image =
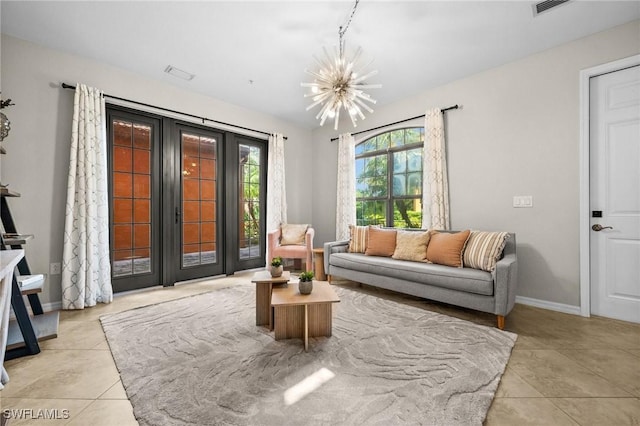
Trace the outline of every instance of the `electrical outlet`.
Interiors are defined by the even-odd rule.
[[[51,263],[50,266],[50,274],[53,275],[57,275],[61,274],[61,263],[57,262],[58,263]]]

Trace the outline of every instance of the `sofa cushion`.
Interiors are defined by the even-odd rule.
[[[431,231],[431,238],[427,250],[427,262],[459,268],[463,267],[463,253],[465,246],[470,234],[469,230],[455,233],[444,233],[436,231]]]
[[[350,238],[348,251],[352,253],[365,253],[368,238],[368,234],[369,226],[361,226],[349,225],[350,233]]]
[[[441,265],[399,260],[389,258],[352,253],[332,253],[330,257],[330,265],[340,268],[388,277],[396,278],[418,283],[427,284],[444,288],[483,295],[493,295],[493,278],[491,273],[477,269],[467,268],[454,268]]]
[[[489,232],[473,231],[470,235],[463,256],[464,266],[467,267],[479,269],[490,272],[494,270],[504,248],[508,234],[507,232]]]
[[[305,244],[305,237],[309,224],[281,224],[281,234],[280,245],[301,245]]]
[[[369,256],[378,256],[391,257],[394,252],[396,244],[396,237],[397,231],[394,229],[386,229],[370,226],[368,233],[368,239],[365,254]]]
[[[418,231],[397,231],[395,251],[392,256],[393,259],[426,262],[426,256],[427,248],[430,238],[430,233],[427,231],[422,232]]]

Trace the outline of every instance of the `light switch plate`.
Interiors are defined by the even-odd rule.
[[[513,207],[516,208],[532,208],[533,206],[533,197],[531,196],[514,196],[513,199]]]

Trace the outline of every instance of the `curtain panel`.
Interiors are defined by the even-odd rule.
[[[350,238],[349,231],[349,225],[356,225],[356,196],[355,173],[355,138],[349,133],[339,135],[338,157],[337,186],[336,221],[336,240],[347,240]]]
[[[267,233],[276,229],[283,223],[287,223],[287,208],[286,197],[285,174],[284,141],[284,136],[279,133],[274,133],[269,136],[268,145],[267,189],[266,224],[266,229]],[[271,259],[266,259],[269,266]],[[268,240],[264,243],[268,246]]]
[[[450,229],[449,197],[446,156],[446,146],[443,115],[440,107],[426,110],[425,119],[425,136],[423,160],[423,208],[422,229],[437,229],[446,230]]]
[[[102,91],[78,83],[75,93],[66,206],[62,271],[62,309],[81,309],[101,303],[111,303],[113,296],[109,251],[109,209],[105,104]]]

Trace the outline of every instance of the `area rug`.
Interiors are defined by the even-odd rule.
[[[255,324],[255,286],[239,285],[198,295],[102,317],[101,322],[136,418],[141,425],[303,425],[307,424],[346,425],[380,424],[481,425],[485,418],[517,337],[517,335],[344,288],[334,287],[341,300],[334,308],[333,336],[310,339],[307,353],[300,338],[275,341],[272,332]],[[285,393],[320,370],[327,381],[290,406],[285,401]]]

